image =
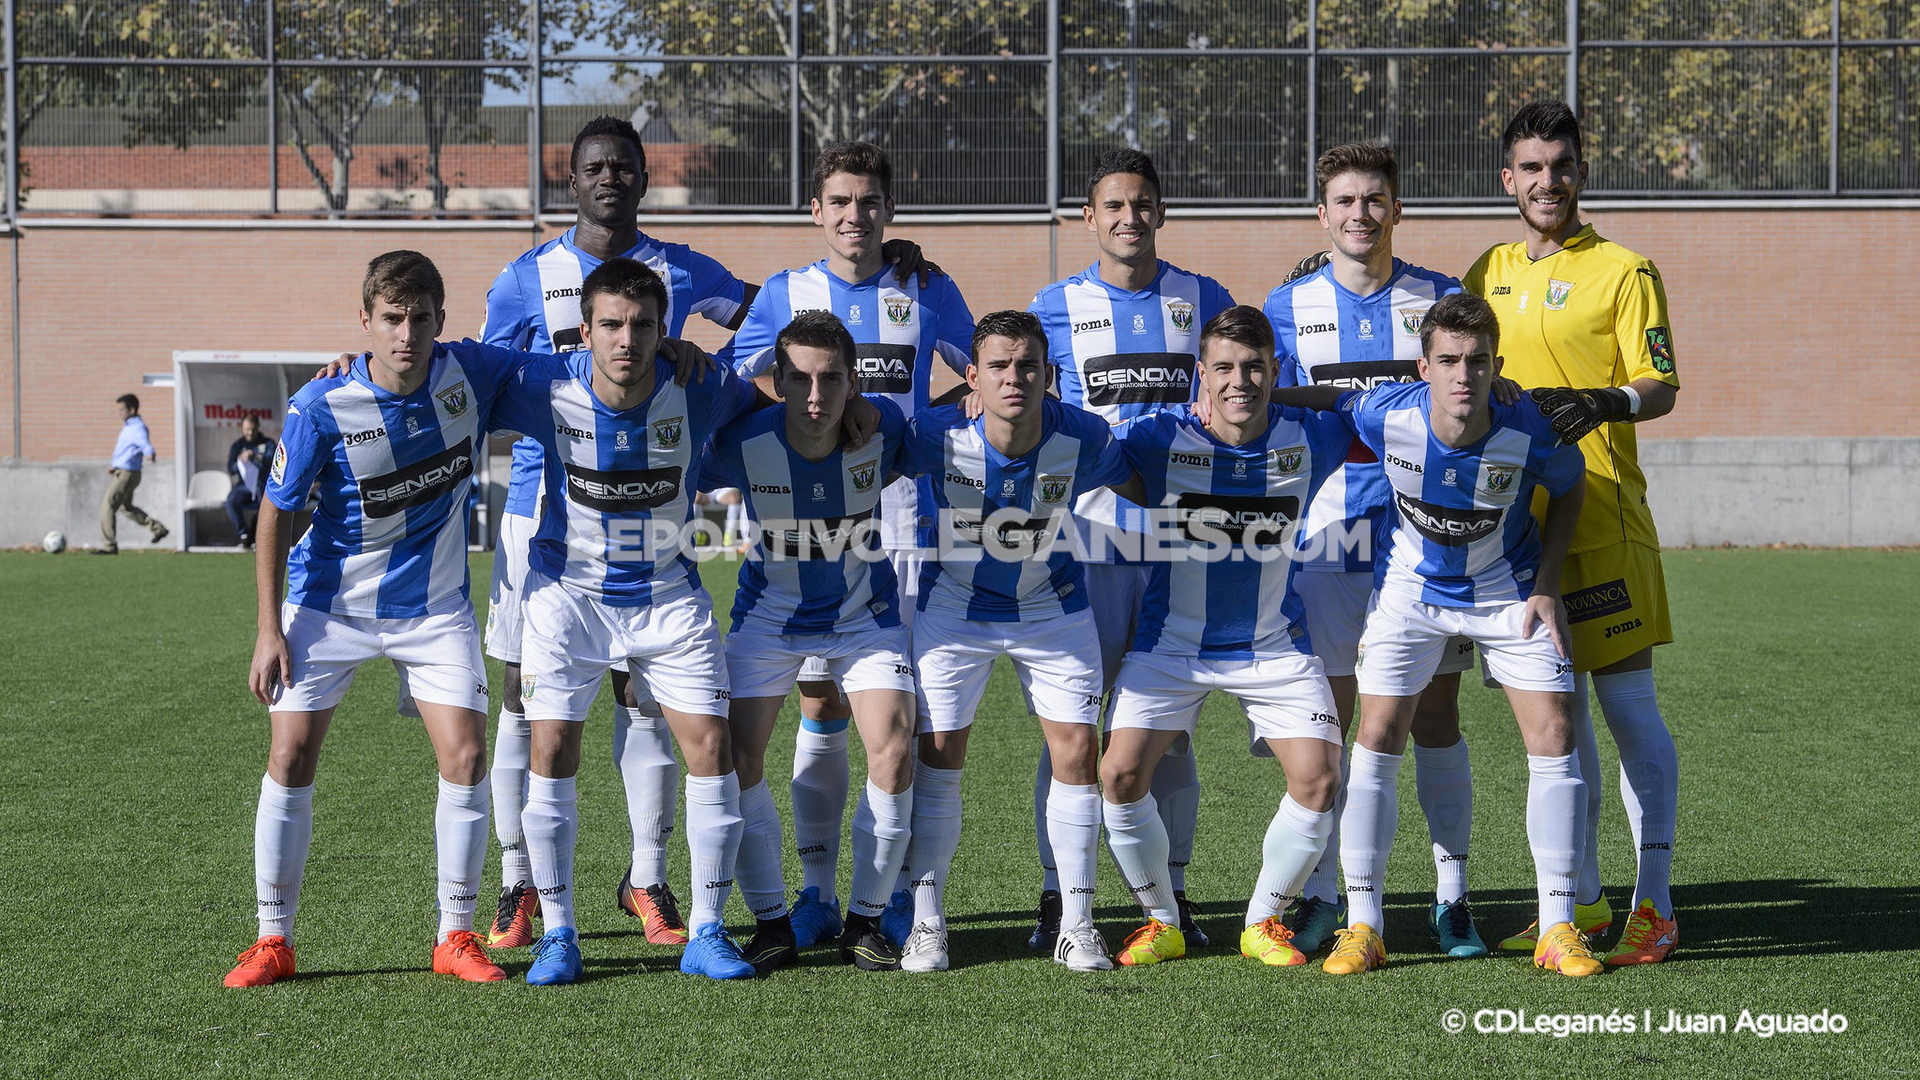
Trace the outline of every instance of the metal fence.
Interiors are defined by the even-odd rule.
[[[1643,198],[1920,195],[1920,0],[914,0],[168,0],[9,0],[3,12],[7,215],[514,218],[567,209],[568,149],[577,126],[601,112],[634,117],[648,144],[652,206],[729,212],[803,207],[811,156],[833,138],[869,138],[890,150],[903,207],[1041,211],[1079,201],[1084,171],[1100,148],[1130,143],[1156,155],[1169,196],[1187,204],[1280,205],[1310,202],[1317,151],[1351,139],[1381,139],[1399,148],[1408,201],[1466,204],[1501,200],[1495,139],[1509,114],[1529,97],[1566,97],[1584,116],[1594,195]]]

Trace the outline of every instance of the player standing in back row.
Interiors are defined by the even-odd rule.
[[[1157,258],[1156,235],[1166,218],[1163,190],[1151,157],[1135,149],[1103,152],[1092,171],[1083,219],[1099,247],[1099,259],[1087,269],[1041,290],[1029,307],[1043,325],[1061,400],[1093,413],[1113,425],[1193,400],[1202,327],[1235,302],[1218,282],[1173,266]],[[1124,552],[1147,533],[1145,510],[1101,488],[1074,505],[1074,526],[1084,559],[1087,594],[1099,636],[1103,692],[1110,688],[1130,647],[1151,567]],[[1171,877],[1185,939],[1198,948],[1207,944],[1185,895],[1185,870],[1192,852],[1201,786],[1190,740],[1184,733],[1156,766],[1150,786],[1169,836]],[[1060,927],[1061,895],[1045,810],[1052,771],[1048,754],[1043,751],[1036,776],[1035,823],[1044,878],[1036,928],[1029,943],[1034,950],[1051,949]]]
[[[660,333],[677,339],[687,319],[696,313],[728,329],[737,328],[757,290],[734,277],[722,264],[683,245],[662,243],[638,231],[636,213],[648,185],[644,148],[637,130],[626,120],[604,115],[588,122],[574,137],[568,181],[578,207],[574,228],[518,257],[502,271],[489,291],[482,340],[515,351],[550,354],[582,350],[579,295],[585,276],[612,257],[629,258],[648,266],[666,283],[668,298]],[[495,738],[495,825],[502,851],[502,889],[488,939],[493,947],[521,947],[532,942],[530,919],[539,911],[521,824],[531,737],[520,696],[521,639],[529,547],[537,518],[543,455],[538,440],[523,437],[513,445],[511,475],[495,559],[487,626],[486,651],[505,663],[503,701]],[[666,843],[673,829],[679,772],[671,737],[657,707],[621,666],[611,672],[614,694],[614,761],[625,787],[632,833],[632,862],[615,895],[620,907],[640,919],[649,942],[682,945],[688,939],[675,896],[666,883]]]
[[[1561,581],[1569,615],[1581,768],[1589,783],[1584,857],[1577,887],[1581,931],[1599,932],[1612,922],[1598,874],[1597,821],[1602,787],[1586,687],[1589,678],[1621,757],[1622,797],[1639,854],[1633,906],[1618,944],[1604,958],[1611,965],[1659,962],[1678,942],[1669,885],[1677,803],[1677,752],[1656,701],[1651,649],[1672,640],[1657,533],[1645,497],[1645,478],[1638,465],[1634,424],[1667,415],[1675,405],[1678,387],[1666,297],[1659,272],[1649,260],[1601,237],[1580,220],[1578,198],[1588,176],[1577,118],[1564,102],[1542,100],[1521,108],[1502,134],[1502,181],[1521,213],[1524,240],[1490,248],[1468,272],[1465,285],[1488,300],[1499,318],[1507,374],[1526,387],[1565,389],[1535,394],[1568,441],[1578,438],[1587,464],[1587,497]],[[1501,943],[1502,948],[1531,948],[1533,927]]]

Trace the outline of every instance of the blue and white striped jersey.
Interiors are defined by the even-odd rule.
[[[694,518],[702,450],[712,432],[748,410],[757,398],[753,385],[718,367],[685,387],[673,384],[674,365],[663,357],[655,357],[655,387],[649,398],[631,410],[615,411],[598,400],[591,388],[592,356],[586,351],[533,359],[507,386],[496,409],[496,427],[515,430],[538,440],[544,448],[544,510],[531,544],[530,566],[613,607],[643,606],[687,595],[702,588],[696,566],[687,556],[686,525]]]
[[[881,419],[875,435],[859,450],[838,449],[820,461],[810,461],[790,447],[786,430],[787,405],[774,405],[734,421],[716,432],[707,450],[702,482],[739,488],[757,532],[757,544],[742,563],[732,612],[734,632],[745,626],[775,634],[816,634],[852,632],[900,625],[895,574],[881,547],[876,513],[889,474],[895,471],[907,421],[890,399],[874,395]]]
[[[1120,440],[1128,460],[1144,482],[1149,507],[1156,507],[1156,552],[1132,647],[1145,653],[1249,660],[1310,650],[1302,604],[1292,581],[1299,521],[1315,490],[1340,468],[1354,436],[1344,417],[1272,404],[1266,433],[1249,444],[1231,447],[1215,439],[1186,406],[1175,406],[1125,426]]]
[[[1161,261],[1153,283],[1139,292],[1125,292],[1100,279],[1098,262],[1080,273],[1050,285],[1035,296],[1028,309],[1040,318],[1048,338],[1048,359],[1058,370],[1057,387],[1061,400],[1099,415],[1111,425],[1194,400],[1198,382],[1196,369],[1202,328],[1211,318],[1235,304],[1229,292],[1212,278],[1193,274]],[[1093,562],[1116,561],[1091,524],[1138,533],[1147,532],[1147,519],[1141,509],[1103,489],[1092,493],[1074,508],[1082,548]]]
[[[558,353],[587,348],[581,336],[580,292],[585,279],[602,261],[574,246],[574,228],[518,257],[499,274],[489,291],[481,341],[521,352]],[[637,244],[622,255],[651,267],[668,287],[668,307],[662,320],[665,336],[679,337],[689,316],[696,313],[730,330],[738,327],[756,290],[734,277],[722,264],[683,245],[663,243],[641,233]],[[505,512],[530,517],[535,513],[542,455],[536,441],[522,440],[515,446]]]
[[[1368,296],[1358,296],[1335,280],[1331,266],[1275,288],[1263,307],[1276,336],[1277,386],[1329,384],[1362,391],[1385,382],[1418,380],[1416,362],[1421,354],[1420,327],[1425,312],[1440,298],[1463,290],[1457,279],[1395,259],[1389,282]],[[1319,538],[1312,550],[1319,555],[1301,564],[1308,571],[1373,572],[1373,549],[1381,540],[1391,493],[1375,455],[1362,444],[1355,445],[1347,467],[1319,490],[1304,527]]]
[[[311,381],[292,397],[264,496],[291,513],[304,508],[310,488],[317,482],[319,502],[309,530],[290,556],[288,603],[353,617],[414,618],[455,610],[468,603],[467,508],[474,463],[498,397],[524,357],[470,341],[436,344],[425,383],[408,396],[395,395],[371,382],[365,353],[353,361],[345,375]]]
[[[1429,384],[1384,383],[1366,392],[1343,395],[1339,404],[1364,443],[1382,458],[1384,474],[1392,489],[1392,528],[1384,540],[1384,562],[1376,562],[1376,588],[1442,607],[1468,607],[1524,600],[1530,593],[1540,554],[1539,533],[1530,510],[1534,488],[1543,487],[1554,498],[1565,494],[1584,481],[1585,462],[1577,446],[1561,446],[1547,419],[1526,398],[1512,406],[1489,402],[1494,424],[1488,434],[1463,449],[1451,449],[1431,435]]]
[[[1043,399],[1043,434],[1033,450],[1009,460],[986,441],[981,420],[969,421],[956,405],[923,412],[910,422],[900,471],[927,476],[935,503],[949,528],[941,533],[937,557],[926,560],[920,581],[919,610],[948,612],[974,621],[1009,622],[1035,620],[1085,609],[1084,573],[1066,535],[1073,501],[1089,491],[1128,480],[1133,472],[1106,422],[1098,416],[1048,397]],[[1032,558],[1012,555],[1022,546],[1035,553]]]
[[[856,388],[864,394],[888,398],[909,419],[928,406],[933,362],[937,358],[962,375],[969,361],[975,321],[954,282],[943,274],[933,274],[924,290],[913,276],[904,284],[897,282],[892,264],[860,282],[849,283],[832,274],[825,261],[772,275],[756,297],[741,328],[716,359],[752,379],[772,368],[777,335],[800,313],[810,310],[827,310],[839,317],[856,342]],[[890,486],[881,503],[882,544],[891,551],[931,545],[930,523],[924,534],[919,523],[933,515],[930,493],[905,478]]]

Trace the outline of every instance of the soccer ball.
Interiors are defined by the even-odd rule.
[[[58,553],[64,550],[66,546],[66,539],[63,533],[55,529],[44,536],[42,546],[47,553]]]

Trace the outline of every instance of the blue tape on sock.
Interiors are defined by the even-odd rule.
[[[819,734],[828,735],[844,732],[849,726],[849,719],[825,720],[818,720],[802,716],[802,727],[806,730]]]

